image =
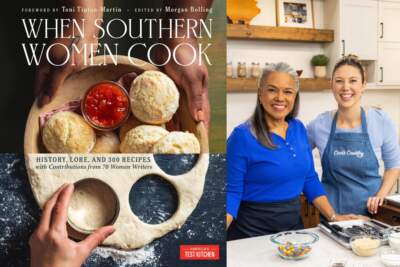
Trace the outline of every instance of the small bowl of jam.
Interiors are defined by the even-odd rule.
[[[130,103],[128,93],[123,87],[116,83],[111,81],[104,81],[94,85],[87,90],[81,103],[82,114],[86,120],[93,128],[104,131],[108,131],[113,130],[119,127],[128,119],[130,111]]]

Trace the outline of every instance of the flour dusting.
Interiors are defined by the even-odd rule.
[[[121,267],[126,267],[132,265],[147,265],[145,266],[151,265],[156,266],[160,256],[156,256],[154,246],[146,246],[146,247],[132,251],[124,251],[106,247],[99,247],[94,250],[94,254],[95,254],[103,258],[107,258],[111,257],[113,261]]]

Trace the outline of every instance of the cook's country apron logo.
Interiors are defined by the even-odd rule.
[[[358,158],[363,158],[364,156],[364,152],[360,151],[343,150],[334,150],[334,156],[354,156]]]

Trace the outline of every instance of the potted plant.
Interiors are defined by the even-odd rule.
[[[311,64],[314,68],[314,76],[317,78],[325,78],[327,74],[327,70],[326,67],[329,61],[329,58],[326,56],[322,54],[320,54],[312,57],[311,62]]]

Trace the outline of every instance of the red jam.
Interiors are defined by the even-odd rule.
[[[103,82],[93,86],[87,91],[82,103],[82,112],[84,116],[93,127],[102,130],[111,130],[120,126],[129,116],[129,99],[126,91],[122,87],[115,83],[111,82]]]

